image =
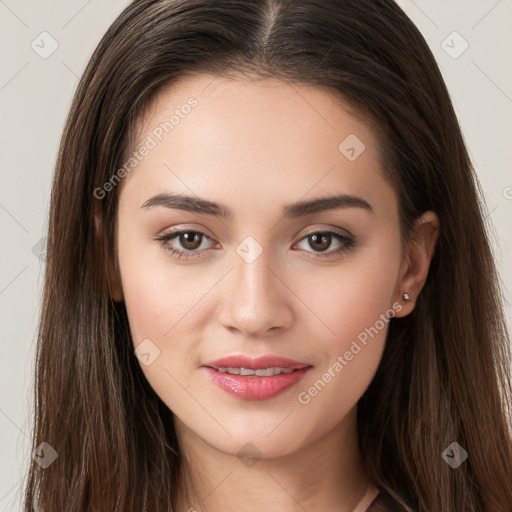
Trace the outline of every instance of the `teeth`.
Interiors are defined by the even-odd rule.
[[[259,369],[255,370],[246,368],[225,368],[221,367],[217,370],[223,373],[227,373],[235,375],[250,376],[257,376],[266,377],[283,374],[289,374],[295,370],[292,368],[287,368],[273,367],[265,369]]]

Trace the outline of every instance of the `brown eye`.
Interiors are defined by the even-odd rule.
[[[200,257],[208,247],[208,241],[212,240],[205,234],[199,231],[187,230],[178,230],[156,238],[156,240],[160,242],[164,250],[170,253],[174,257],[178,259],[186,259],[194,257]],[[206,241],[206,247],[200,247],[203,245],[203,241]]]
[[[318,231],[314,232],[310,232],[305,236],[296,244],[303,250],[310,253],[312,258],[325,258],[337,255],[345,251],[347,251],[356,245],[355,239],[345,235],[343,235],[334,231]],[[334,242],[337,242],[337,247],[335,244],[334,249],[328,250]],[[307,246],[300,247],[307,239]]]
[[[330,247],[332,241],[332,237],[330,233],[326,232],[327,233],[316,233],[308,236],[309,244],[312,249],[323,252]]]
[[[196,250],[200,247],[203,235],[200,233],[193,231],[187,231],[181,232],[178,236],[178,240],[182,247],[188,250]]]

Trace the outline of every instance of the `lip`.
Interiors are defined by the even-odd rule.
[[[271,355],[267,355],[256,358],[253,358],[241,355],[235,355],[208,362],[203,364],[203,366],[217,369],[221,367],[228,368],[244,368],[256,370],[257,369],[264,369],[274,367],[301,369],[312,365],[298,361],[278,356]]]
[[[252,358],[245,356],[232,356],[205,363],[203,367],[212,382],[225,392],[240,399],[253,401],[269,399],[289,389],[298,383],[313,365],[278,356],[267,355],[257,358]],[[254,370],[270,368],[272,367],[291,368],[295,370],[290,373],[271,376],[267,377],[235,375],[218,371],[218,368],[245,368]]]

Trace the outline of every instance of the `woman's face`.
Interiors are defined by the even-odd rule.
[[[160,92],[139,125],[136,164],[121,181],[117,225],[117,251],[122,297],[126,304],[133,341],[144,373],[152,388],[173,412],[181,428],[224,452],[235,454],[248,442],[266,457],[288,454],[343,425],[370,383],[380,361],[392,312],[398,312],[402,263],[396,195],[383,177],[375,139],[365,122],[348,114],[330,95],[317,88],[268,81],[248,82],[204,75],[185,78]],[[251,369],[248,375],[233,375],[241,367]]]

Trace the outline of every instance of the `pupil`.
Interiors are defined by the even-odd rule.
[[[327,233],[323,233],[325,234],[316,234],[312,235],[312,239],[315,243],[319,241],[320,239],[320,244],[315,247],[321,251],[325,250],[329,247],[331,238],[331,235]],[[315,248],[313,245],[312,248]]]
[[[192,250],[196,249],[194,242],[198,242],[197,241],[200,237],[201,236],[197,233],[191,232],[186,232],[188,233],[183,233],[181,236],[182,240],[181,241],[182,245],[187,248]]]

